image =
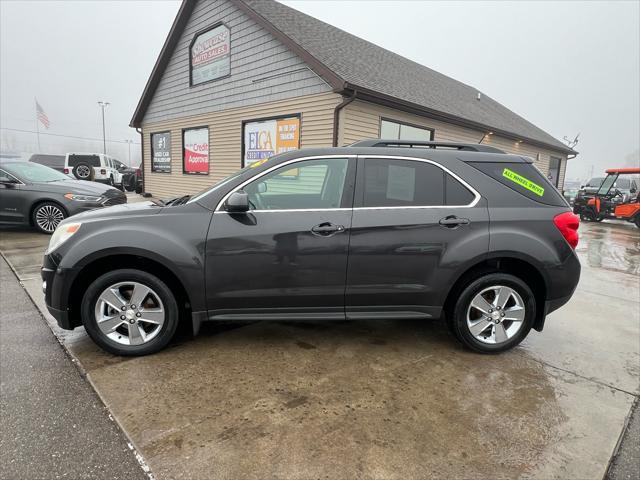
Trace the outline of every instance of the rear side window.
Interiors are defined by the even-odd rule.
[[[407,207],[457,205],[468,205],[473,201],[474,195],[457,180],[438,167],[429,163],[417,161],[388,159],[379,159],[367,158],[364,162],[362,201],[363,207]]]
[[[469,162],[469,164],[484,173],[506,186],[526,197],[537,202],[549,205],[558,206],[566,206],[566,202],[558,191],[542,174],[533,164],[525,163],[515,163]]]
[[[96,167],[100,167],[100,159],[98,155],[84,155],[72,154],[74,155],[69,155],[68,160],[68,166],[73,168],[80,163],[85,163],[91,166]]]

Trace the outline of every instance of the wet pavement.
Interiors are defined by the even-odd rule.
[[[465,351],[438,322],[410,321],[307,322],[272,322],[204,324],[199,338],[182,335],[169,349],[149,357],[124,359],[101,352],[79,328],[71,334],[52,327],[79,362],[103,401],[146,459],[157,478],[416,478],[420,477],[527,478],[603,478],[632,406],[640,391],[640,230],[628,223],[582,224],[578,253],[584,266],[580,284],[570,303],[548,317],[544,333],[533,332],[521,346],[502,355],[484,356]],[[47,237],[24,231],[2,231],[0,249],[18,271],[32,297],[42,306],[39,266]]]

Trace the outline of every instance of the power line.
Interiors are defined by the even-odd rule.
[[[69,138],[85,140],[97,141],[101,141],[104,139],[98,138],[84,137],[58,134],[50,133],[40,132],[40,135],[47,135],[52,136]],[[0,129],[5,130],[26,133],[30,133],[35,134],[38,133],[34,130],[16,129],[14,128],[0,127]],[[125,144],[129,142],[123,140],[106,140],[107,142],[114,143],[121,143]],[[134,141],[133,145],[140,145],[140,143],[135,143]]]

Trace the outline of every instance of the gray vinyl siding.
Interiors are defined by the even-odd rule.
[[[258,25],[227,0],[199,0],[175,49],[143,119],[145,123],[166,121],[186,116],[204,114],[213,112],[332,91],[330,87],[319,77],[297,56],[266,30]],[[231,53],[231,73],[229,77],[192,87],[189,81],[189,46],[195,33],[222,21],[230,28]]]
[[[380,134],[380,122],[381,118],[393,120],[427,128],[434,129],[434,140],[446,142],[477,143],[482,139],[483,144],[492,145],[503,150],[508,153],[517,154],[531,157],[542,172],[547,176],[549,169],[549,160],[551,156],[561,158],[558,188],[562,190],[564,181],[567,161],[567,154],[540,147],[523,142],[519,143],[498,135],[484,136],[484,132],[443,122],[429,118],[358,100],[346,106],[340,113],[339,145],[348,145],[362,139],[379,138]]]

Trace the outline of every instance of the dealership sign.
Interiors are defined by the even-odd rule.
[[[155,133],[151,135],[152,153],[152,161],[151,168],[152,172],[171,173],[171,158],[170,154],[171,144],[171,136],[170,132],[165,132],[163,133]]]
[[[220,78],[230,74],[230,30],[224,25],[220,25],[196,36],[190,48],[191,85],[196,85]]]
[[[244,124],[244,152],[243,165],[246,166],[252,163],[269,157],[276,154],[300,148],[300,118],[296,116],[284,118],[253,122],[248,122]]]
[[[209,172],[209,132],[207,127],[202,128],[184,130],[183,139],[183,172],[190,174],[203,174],[207,175]]]

